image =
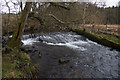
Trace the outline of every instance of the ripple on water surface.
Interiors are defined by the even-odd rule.
[[[27,35],[22,37],[26,38],[25,37],[27,36],[28,38],[21,41],[24,43],[24,46],[28,45],[31,46],[35,46],[35,48],[34,49],[30,48],[33,50],[36,49],[41,52],[44,56],[40,59],[36,57],[37,53],[36,54],[32,54],[31,58],[34,59],[35,63],[39,64],[43,70],[40,70],[39,74],[43,76],[44,77],[58,77],[64,78],[68,77],[77,78],[116,78],[119,76],[118,73],[118,67],[119,69],[118,63],[118,59],[119,59],[118,55],[120,52],[113,50],[111,52],[110,48],[103,46],[86,38],[82,36],[72,32],[55,32],[57,33],[41,34],[37,35],[37,37],[33,38],[29,38]],[[58,60],[61,58],[70,59],[70,62],[65,64],[61,65],[58,64]],[[40,43],[39,39],[39,38],[44,41]],[[45,65],[49,66],[49,67],[45,67]],[[47,68],[51,70],[47,71],[46,70],[48,69]],[[44,74],[40,73],[42,72],[46,73]]]

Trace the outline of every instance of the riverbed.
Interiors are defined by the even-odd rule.
[[[37,76],[40,78],[118,78],[119,76],[120,65],[119,61],[120,57],[120,52],[105,46],[104,46],[92,41],[81,35],[79,35],[73,32],[53,32],[49,33],[46,33],[34,34],[34,37],[30,35],[23,35],[22,42],[23,42],[23,46],[31,50],[31,52],[29,52],[32,62],[33,63],[38,65],[38,71]],[[63,63],[58,62],[61,60],[66,60],[69,62]]]

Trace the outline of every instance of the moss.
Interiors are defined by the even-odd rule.
[[[36,73],[36,67],[33,65],[31,63],[29,55],[28,55],[25,53],[18,50],[14,48],[13,50],[8,53],[3,53],[2,58],[2,64],[3,62],[2,69],[2,74],[3,72],[2,77],[5,78],[31,78],[35,76],[32,74]]]
[[[73,30],[72,28],[72,31],[77,33],[81,35],[83,35],[89,39],[105,46],[106,46],[110,47],[119,51],[120,51],[120,39],[119,39],[116,37],[112,35],[102,34],[94,33],[87,30],[84,31],[83,29],[74,28]]]
[[[112,41],[110,42],[114,42],[120,44],[120,39],[115,36],[111,35],[109,35],[101,33],[102,34],[96,34],[102,36],[103,38],[107,38],[105,39]]]

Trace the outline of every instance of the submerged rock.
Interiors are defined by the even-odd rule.
[[[28,53],[33,51],[30,49],[25,48],[27,47],[23,47],[19,48],[21,49],[21,51]]]
[[[110,51],[113,51],[115,49],[111,48],[110,47]]]
[[[39,52],[38,56],[41,58],[42,56],[43,55]]]
[[[43,42],[43,40],[39,38],[38,40],[41,42]]]
[[[60,64],[67,63],[71,60],[66,59],[68,60],[64,59],[59,59],[59,62]]]

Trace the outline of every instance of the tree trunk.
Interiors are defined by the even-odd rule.
[[[23,8],[22,1],[23,0],[21,0],[20,4],[20,8],[22,12],[22,6]]]
[[[26,2],[24,10],[23,10],[20,18],[17,23],[17,26],[11,39],[9,40],[8,41],[8,46],[11,46],[9,47],[15,48],[15,47],[19,49],[21,44],[21,38],[24,26],[28,16],[28,14],[31,8],[31,2]]]
[[[86,10],[86,6],[85,4],[83,15],[83,28],[85,28],[85,20]]]

